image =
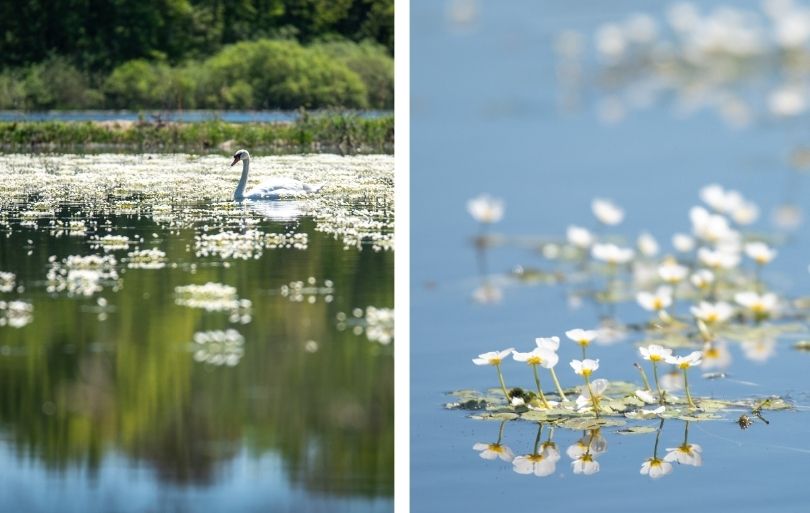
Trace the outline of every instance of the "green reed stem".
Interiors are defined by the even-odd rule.
[[[542,401],[545,408],[549,409],[550,406],[542,390],[539,374],[537,369],[537,365],[531,365],[533,372],[538,394]]]
[[[560,384],[555,371],[553,367],[549,369],[556,388],[558,393],[560,396],[562,401],[568,401],[567,397],[566,397]]]

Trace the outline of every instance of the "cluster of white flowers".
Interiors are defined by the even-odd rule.
[[[9,292],[15,289],[15,281],[16,277],[14,273],[8,272],[4,272],[0,271],[0,292]]]
[[[5,326],[16,328],[21,328],[32,322],[33,318],[33,304],[23,301],[4,301],[0,300],[0,327]]]
[[[128,236],[124,235],[103,235],[105,236],[95,237],[92,241],[92,247],[99,248],[99,247],[105,251],[127,250],[130,244],[130,240]]]
[[[394,319],[395,317],[393,308],[382,308],[371,306],[366,307],[366,309],[356,308],[352,311],[351,318],[346,313],[340,312],[336,315],[337,323],[337,329],[342,331],[350,327],[355,335],[361,335],[365,333],[368,340],[374,342],[384,345],[389,345],[394,339]]]
[[[655,16],[635,12],[624,19],[605,23],[595,30],[592,39],[596,54],[602,65],[601,72],[609,78],[599,82],[611,84],[597,111],[605,122],[615,122],[624,118],[629,111],[655,104],[655,100],[675,97],[679,98],[678,108],[681,113],[692,113],[704,108],[714,109],[731,127],[749,126],[759,115],[780,118],[793,117],[806,113],[810,107],[810,90],[807,86],[807,68],[802,64],[810,53],[810,7],[791,0],[769,0],[762,3],[761,9],[745,9],[732,2],[706,9],[697,2],[676,2],[666,12],[663,30]],[[577,32],[565,31],[559,37],[557,46],[561,70],[580,70],[585,60],[582,41],[586,38]],[[582,73],[572,72],[563,77],[570,81],[580,82]],[[786,77],[780,82],[771,81],[769,77]]]
[[[231,329],[219,330],[199,332],[195,333],[193,337],[193,357],[195,361],[212,365],[234,367],[239,363],[244,354],[244,338],[238,331]]]
[[[149,249],[137,250],[127,253],[127,265],[129,268],[140,269],[160,269],[166,266],[166,253],[156,248]]]
[[[233,286],[212,282],[201,285],[195,284],[175,287],[175,303],[181,306],[203,309],[207,311],[225,311],[230,312],[229,320],[233,322],[250,323],[252,303],[249,299],[240,299],[237,294],[237,289]]]
[[[225,231],[215,234],[203,234],[195,236],[195,254],[199,257],[217,256],[222,259],[240,259],[244,260],[257,259],[262,255],[265,245],[265,234],[257,230],[248,230],[243,233],[231,231]]]
[[[324,280],[322,284],[318,285],[316,277],[310,277],[305,281],[292,281],[288,284],[282,285],[280,289],[281,295],[287,298],[292,302],[306,302],[310,304],[315,304],[320,296],[324,302],[329,303],[333,302],[335,290],[333,281],[328,279]]]
[[[116,290],[120,285],[116,258],[112,255],[72,255],[58,261],[54,255],[49,258],[50,265],[47,275],[47,292],[52,293],[58,293],[65,292],[69,295],[90,296],[102,290],[105,286],[109,286]]]

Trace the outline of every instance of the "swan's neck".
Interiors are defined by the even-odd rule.
[[[244,199],[244,191],[247,183],[249,170],[249,159],[242,160],[243,168],[242,173],[235,192],[234,195],[234,199],[238,201]]]

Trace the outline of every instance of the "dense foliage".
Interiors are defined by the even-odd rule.
[[[0,72],[0,109],[40,110],[45,109],[218,109],[283,109],[308,108],[393,109],[393,60],[382,47],[373,43],[331,42],[303,46],[292,40],[263,40],[226,45],[220,52],[202,61],[189,61],[175,67],[164,62],[137,59],[123,63],[107,74],[87,75],[64,58],[54,57],[40,63]]]
[[[199,59],[217,52],[225,46],[239,41],[266,38],[293,38],[305,43],[337,37],[355,41],[371,40],[386,47],[389,54],[393,54],[393,0],[46,0],[24,0],[17,2],[0,2],[0,67],[17,67],[43,61],[55,55],[66,57],[83,71],[107,71],[127,61],[135,59],[157,60],[177,64],[187,59]]]

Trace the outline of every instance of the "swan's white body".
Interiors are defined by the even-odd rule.
[[[307,184],[294,179],[282,177],[275,177],[266,180],[259,185],[245,192],[248,178],[250,157],[246,150],[240,150],[234,154],[234,160],[232,166],[241,160],[243,165],[242,173],[234,194],[234,201],[251,200],[271,200],[290,197],[297,197],[308,194],[318,192],[322,186]]]

